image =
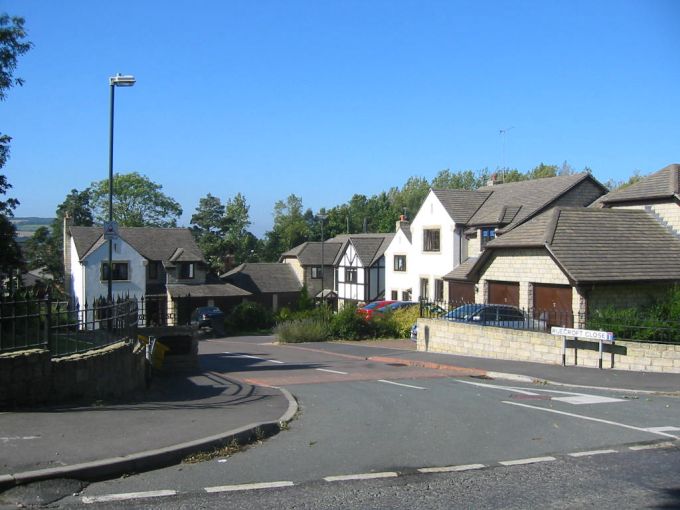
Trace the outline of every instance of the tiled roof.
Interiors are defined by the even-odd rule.
[[[444,207],[451,218],[458,224],[467,224],[470,219],[479,209],[482,205],[493,193],[486,191],[476,191],[456,189],[433,189],[432,191]]]
[[[369,267],[375,263],[383,254],[395,235],[394,233],[367,233],[363,234],[345,234],[334,237],[329,241],[336,241],[340,240],[344,243],[338,253],[332,265],[338,265],[346,250],[347,245],[350,243],[354,246],[358,257],[364,267]]]
[[[297,277],[293,268],[290,264],[278,263],[245,263],[238,266],[232,270],[220,276],[221,280],[237,286],[252,293],[272,293],[297,292],[301,290],[302,286]]]
[[[196,243],[190,230],[185,228],[167,228],[141,227],[125,228],[121,227],[118,232],[121,238],[143,256],[149,260],[160,261],[170,261],[175,256],[175,261],[197,261],[204,262],[203,254]],[[99,226],[88,227],[72,226],[70,231],[75,243],[77,253],[80,261],[95,249],[106,243],[103,237],[103,227]]]
[[[504,224],[505,223],[518,224],[547,208],[565,194],[585,180],[589,180],[596,184],[600,189],[599,193],[605,192],[605,188],[588,173],[584,172],[578,174],[545,178],[501,184],[479,188],[478,192],[492,192],[466,224],[479,226]],[[585,200],[584,206],[590,204],[596,197],[590,199],[590,194]]]
[[[602,197],[598,200],[598,204],[610,204],[620,202],[631,202],[676,197],[680,199],[680,164],[671,164],[660,170],[627,187],[613,191]]]
[[[451,280],[456,280],[467,281],[471,271],[474,267],[478,257],[470,257],[460,264],[451,272],[444,276],[444,279]]]
[[[474,269],[478,269],[494,250],[508,248],[545,247],[570,278],[575,283],[680,280],[680,241],[650,215],[642,210],[582,208],[556,208],[535,218],[488,243],[485,251]]]
[[[181,297],[189,295],[193,297],[235,297],[250,296],[252,293],[228,283],[220,283],[218,284],[200,284],[196,285],[176,284],[171,284],[167,285],[167,292],[173,297]]]
[[[305,242],[282,254],[280,259],[287,258],[297,258],[302,266],[312,266],[321,265],[321,242]],[[324,265],[332,265],[335,258],[338,252],[342,246],[342,242],[337,242],[325,241],[323,248]]]

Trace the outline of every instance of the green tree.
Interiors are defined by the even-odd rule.
[[[0,101],[4,101],[8,90],[15,86],[23,85],[23,80],[14,76],[19,57],[28,52],[32,45],[26,38],[27,34],[24,28],[24,19],[20,17],[11,17],[3,12],[0,16]],[[0,271],[6,272],[21,265],[21,253],[16,240],[16,229],[10,220],[13,216],[13,211],[19,203],[15,198],[9,198],[0,201]],[[11,137],[0,132],[0,169],[2,169],[9,157]],[[5,175],[0,175],[0,196],[4,196],[11,186]]]
[[[265,234],[265,244],[262,256],[264,260],[271,261],[275,261],[284,252],[310,239],[311,233],[303,211],[302,199],[294,194],[290,194],[285,201],[276,201],[274,208],[274,224],[272,230]]]
[[[527,173],[527,179],[534,179],[550,177],[554,177],[558,175],[558,171],[559,169],[557,165],[546,165],[541,162],[540,164]]]
[[[224,238],[224,218],[225,208],[220,199],[208,193],[206,197],[200,199],[199,204],[191,218],[191,227],[197,242],[203,253],[211,269],[217,272],[221,271],[224,265],[224,258],[227,253],[227,247]]]
[[[181,206],[173,199],[162,192],[162,185],[153,182],[147,177],[136,172],[125,174],[115,174],[113,178],[113,219],[124,227],[175,227],[182,212]],[[99,222],[108,221],[108,207],[109,189],[108,178],[97,182],[93,182],[89,190],[93,207],[95,219]]]
[[[254,236],[247,230],[250,226],[249,209],[245,196],[238,192],[234,197],[227,200],[225,207],[224,220],[225,218],[225,239],[235,258],[236,265],[251,259],[251,254],[256,248],[256,243],[253,242]]]
[[[626,180],[622,181],[613,180],[613,179],[608,180],[605,184],[611,191],[619,189],[625,188],[640,181],[645,178],[645,174],[643,176],[639,170],[635,170],[633,174]]]

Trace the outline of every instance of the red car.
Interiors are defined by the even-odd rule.
[[[370,320],[374,312],[378,310],[384,306],[394,303],[396,301],[390,300],[384,300],[380,301],[376,301],[372,302],[357,310],[357,313],[364,317],[365,319]]]

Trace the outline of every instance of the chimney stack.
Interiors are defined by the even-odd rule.
[[[399,219],[396,223],[396,230],[394,230],[398,233],[399,229],[405,230],[409,228],[410,224],[409,220],[407,219],[405,215],[401,214]]]
[[[70,296],[72,293],[72,279],[71,256],[71,239],[70,228],[74,222],[67,211],[63,219],[63,251],[64,273],[64,289]]]

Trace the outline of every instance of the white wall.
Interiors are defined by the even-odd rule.
[[[82,263],[77,260],[75,246],[72,246],[72,264],[74,279],[74,293],[82,307],[86,300],[89,305],[95,298],[108,295],[107,281],[101,281],[101,262],[108,262],[108,243],[104,243],[87,257]],[[113,281],[112,292],[114,298],[120,295],[128,295],[140,298],[146,292],[146,267],[144,263],[145,259],[129,245],[120,239],[114,242],[113,262],[128,262],[128,281]]]
[[[412,276],[408,274],[411,266],[414,262],[412,258],[412,247],[411,243],[400,228],[391,242],[388,246],[385,252],[385,299],[392,299],[391,295],[393,290],[398,292],[398,299],[402,300],[402,292],[412,288]],[[406,255],[406,272],[394,271],[394,255]]]
[[[460,234],[456,233],[455,223],[431,190],[426,199],[413,220],[411,225],[412,239],[412,245],[407,262],[407,271],[413,292],[412,296],[414,300],[420,299],[420,279],[426,277],[429,281],[430,298],[434,297],[434,280],[442,277],[454,269],[460,262],[454,258],[454,248],[460,241]],[[429,228],[440,228],[440,252],[423,252],[423,230]],[[447,288],[445,284],[445,299],[447,295]]]

